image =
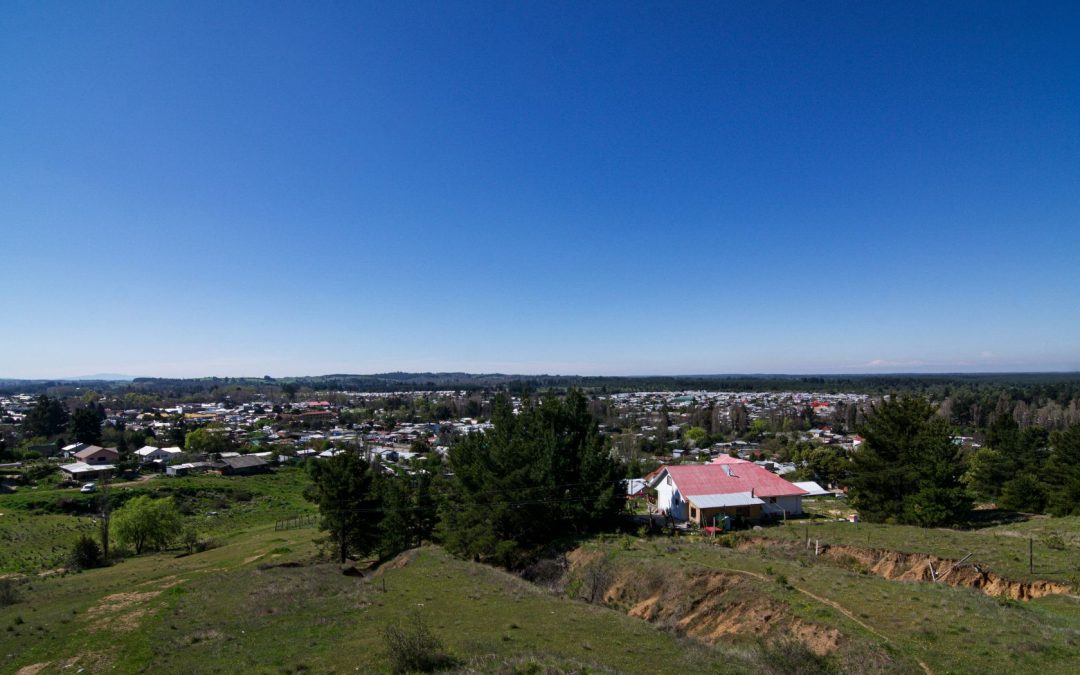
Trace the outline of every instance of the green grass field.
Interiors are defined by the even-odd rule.
[[[11,572],[30,573],[64,566],[74,543],[82,533],[94,534],[97,530],[93,518],[57,515],[32,515],[17,511],[8,511],[0,507],[0,575]]]
[[[302,491],[309,481],[302,468],[284,467],[272,473],[249,476],[222,476],[207,474],[182,477],[155,476],[143,481],[121,484],[111,488],[113,496],[118,503],[142,494],[158,497],[173,496],[184,512],[186,521],[196,526],[203,535],[211,537],[224,536],[292,516],[315,513],[315,506],[303,499]],[[82,532],[96,532],[95,517],[98,494],[82,494],[75,488],[24,488],[0,497],[0,573],[16,572],[29,573],[63,566],[74,542]]]

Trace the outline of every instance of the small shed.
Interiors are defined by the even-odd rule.
[[[270,466],[263,458],[255,455],[242,455],[235,457],[226,457],[222,458],[221,462],[214,467],[224,475],[245,475],[264,472],[269,470]]]
[[[93,465],[82,462],[77,462],[61,466],[60,470],[70,478],[81,482],[107,476],[111,474],[115,467],[111,464],[105,464]]]

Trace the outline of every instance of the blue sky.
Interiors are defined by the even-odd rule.
[[[4,289],[0,377],[61,377],[103,372],[166,376],[285,375],[402,370],[594,374],[1080,370],[1080,3],[557,3],[184,2],[9,2],[0,7],[0,276]]]

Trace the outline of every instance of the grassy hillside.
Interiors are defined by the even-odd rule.
[[[272,473],[245,477],[207,474],[182,477],[155,476],[142,481],[117,484],[110,489],[117,508],[127,500],[139,495],[157,497],[172,496],[185,514],[185,520],[206,536],[223,536],[295,515],[315,512],[315,507],[303,498],[302,493],[309,480],[302,468],[286,467]],[[73,543],[82,532],[95,532],[99,494],[82,494],[75,488],[22,488],[15,492],[0,495],[0,574],[8,572],[32,572],[63,566]]]
[[[794,541],[801,540],[807,535],[824,543],[883,549],[913,553],[925,553],[958,560],[971,553],[970,560],[1009,578],[1024,581],[1040,579],[1069,583],[1080,581],[1080,517],[1053,518],[1046,516],[1035,516],[1025,520],[977,529],[965,530],[861,523],[857,525],[842,521],[790,521],[786,526],[765,529],[760,532],[762,536]],[[827,512],[851,513],[850,507],[845,508],[843,502],[822,502],[817,509]],[[1029,573],[1029,537],[1033,542],[1035,568],[1033,574]]]
[[[6,511],[0,505],[0,575],[11,572],[30,573],[62,566],[69,556],[72,546],[81,534],[97,532],[92,518],[57,515],[32,515],[17,511]]]
[[[750,672],[756,669],[752,650],[710,650],[614,611],[552,595],[501,571],[451,558],[437,548],[425,548],[367,578],[343,575],[335,565],[311,561],[313,530],[276,531],[271,526],[235,538],[220,548],[181,558],[166,554],[130,559],[112,567],[59,578],[38,579],[20,588],[21,602],[0,610],[0,670],[11,673],[28,666],[41,666],[41,673],[112,670],[123,672],[367,672],[388,670],[383,629],[419,613],[465,667],[489,671],[515,664],[542,663],[570,672],[583,664],[595,671],[652,672]]]
[[[307,477],[297,468],[262,476],[157,478],[115,487],[116,495],[173,495],[192,521],[220,545],[192,556],[171,552],[129,558],[106,568],[74,574],[35,573],[58,566],[80,532],[94,529],[91,517],[56,513],[58,500],[89,499],[70,490],[41,489],[0,496],[0,572],[21,571],[13,604],[0,587],[0,672],[174,672],[390,672],[385,630],[420,616],[445,645],[459,672],[791,672],[1010,672],[1071,673],[1080,659],[1080,600],[1061,583],[1043,597],[1021,602],[975,590],[881,573],[857,556],[860,550],[888,550],[958,559],[970,551],[980,564],[1015,579],[1067,577],[1076,564],[1080,519],[1038,519],[965,532],[842,523],[792,524],[721,539],[609,537],[589,541],[561,562],[549,561],[542,588],[498,570],[453,558],[434,546],[411,552],[367,576],[348,575],[317,557],[316,529],[274,530],[275,519],[313,510],[301,495]],[[1035,575],[1027,575],[1027,536],[1041,542]],[[835,548],[820,557],[802,543],[808,526],[812,537]]]
[[[659,575],[669,583],[676,573],[693,573],[679,593],[691,605],[707,598],[707,594],[696,597],[694,588],[709,588],[708,575],[735,575],[751,580],[757,596],[768,596],[795,618],[823,626],[834,626],[849,635],[871,639],[898,659],[897,667],[918,662],[933,672],[1019,672],[1072,673],[1080,659],[1080,597],[1058,594],[1024,602],[996,598],[975,590],[936,583],[885,579],[852,565],[820,557],[802,547],[777,547],[749,542],[744,547],[728,548],[712,542],[685,538],[600,544],[595,546],[595,554],[604,554],[614,568],[629,571],[611,576],[612,586],[622,586],[620,592],[608,595],[609,604],[628,611],[648,600],[642,593],[665,596],[665,585],[648,581]]]

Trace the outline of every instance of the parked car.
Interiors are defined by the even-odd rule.
[[[96,492],[96,483],[92,482],[89,482],[81,486],[80,491],[82,493],[91,493]]]

